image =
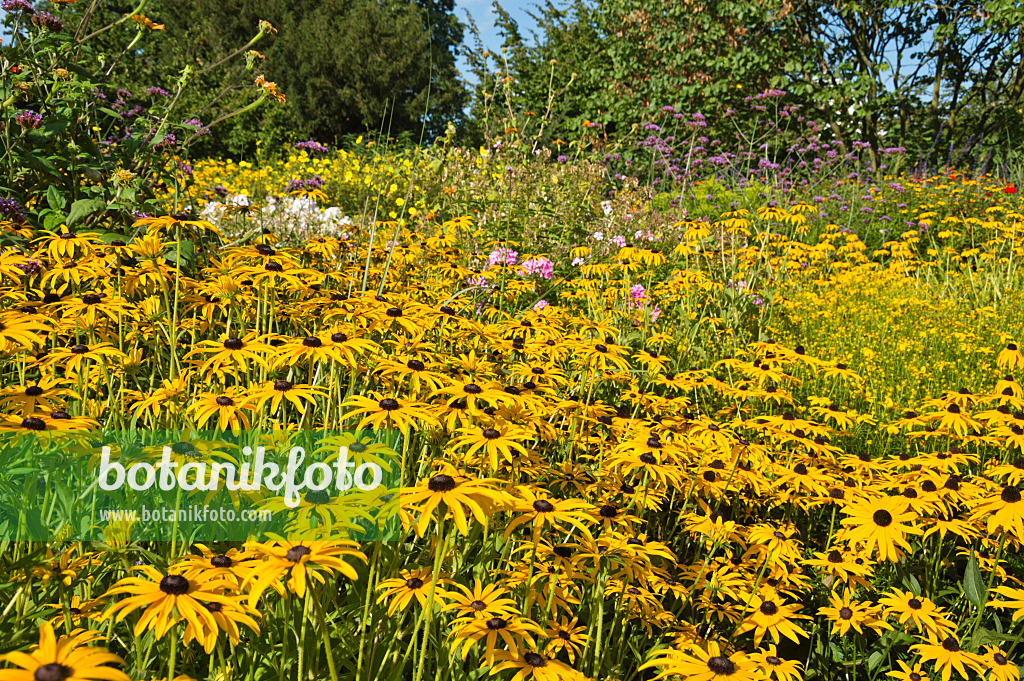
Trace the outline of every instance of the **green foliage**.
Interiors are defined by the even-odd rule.
[[[344,136],[378,129],[384,120],[394,134],[406,132],[418,137],[424,125],[427,140],[439,136],[450,121],[461,126],[467,95],[455,69],[455,53],[462,41],[462,25],[454,15],[454,0],[268,0],[258,3],[238,0],[152,0],[152,12],[166,23],[169,40],[145,54],[146,68],[120,71],[116,78],[131,90],[166,84],[190,64],[197,69],[197,87],[190,104],[204,110],[204,122],[238,108],[249,82],[241,76],[242,68],[209,68],[248,42],[260,19],[270,22],[277,30],[259,45],[261,53],[253,56],[256,73],[263,73],[288,97],[284,107],[267,109],[231,120],[219,135],[206,138],[196,149],[207,155],[251,156],[259,139],[267,148],[310,138],[337,145]]]
[[[1012,159],[1024,128],[1024,50],[1019,3],[992,1],[983,6],[964,0],[932,4],[893,0],[871,0],[855,3],[791,3],[780,0],[665,0],[639,4],[622,0],[574,0],[564,9],[546,0],[531,13],[539,28],[533,42],[523,38],[514,20],[496,3],[497,26],[503,38],[502,54],[490,55],[479,44],[469,61],[479,83],[473,105],[475,141],[494,138],[529,110],[543,117],[541,143],[573,136],[584,120],[600,121],[607,136],[620,137],[668,104],[685,113],[735,110],[741,128],[762,119],[745,101],[772,88],[786,90],[803,115],[822,124],[823,138],[869,142],[872,165],[884,163],[878,149],[904,147],[920,154],[920,167],[985,166],[990,171]]]
[[[133,95],[110,86],[108,76],[121,59],[131,62],[138,53],[133,50],[150,39],[155,30],[138,13],[144,4],[126,14],[120,13],[108,24],[90,33],[99,15],[70,10],[53,14],[24,9],[6,16],[4,22],[11,35],[11,43],[3,48],[3,75],[0,85],[3,126],[0,190],[16,203],[6,205],[3,217],[12,221],[14,233],[29,228],[56,230],[62,225],[88,227],[106,219],[126,227],[138,212],[155,212],[159,196],[175,189],[187,175],[187,167],[174,156],[200,129],[183,121],[188,111],[180,106],[180,98],[190,82],[187,73],[175,82],[172,93]],[[251,90],[245,94],[250,109],[267,97],[266,91],[254,102]],[[125,40],[112,58],[117,35]],[[90,40],[101,37],[96,50]]]

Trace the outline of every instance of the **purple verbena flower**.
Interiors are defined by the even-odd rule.
[[[37,129],[42,126],[43,116],[37,113],[29,110],[20,113],[15,119],[16,124],[25,129]]]
[[[35,10],[29,3],[24,0],[4,0],[0,6],[3,10],[9,14],[13,14],[21,12],[31,16],[35,14]]]
[[[313,140],[308,140],[308,141],[296,143],[295,146],[298,149],[303,149],[312,152],[322,154],[328,154],[329,148],[320,144]]]
[[[0,198],[0,216],[15,223],[24,224],[27,219],[23,209],[19,203],[14,198]]]
[[[52,32],[58,32],[63,30],[64,26],[60,19],[47,12],[39,12],[32,15],[31,19],[31,23],[36,26]]]

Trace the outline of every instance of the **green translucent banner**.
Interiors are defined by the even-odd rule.
[[[348,539],[360,541],[399,540],[402,536],[399,514],[401,481],[399,431],[243,431],[236,434],[219,431],[37,431],[0,434],[0,541],[51,540],[101,541],[119,545],[141,541],[218,541],[278,538],[291,540]]]

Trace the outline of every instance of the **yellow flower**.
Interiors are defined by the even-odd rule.
[[[143,565],[134,568],[143,573],[144,577],[127,577],[116,583],[104,596],[124,594],[129,596],[113,604],[105,613],[105,618],[113,617],[116,624],[136,610],[145,608],[134,628],[136,637],[151,628],[158,640],[183,619],[195,630],[211,629],[216,630],[217,626],[208,604],[218,604],[229,608],[237,606],[237,598],[222,594],[223,590],[233,586],[218,576],[194,572],[189,578],[175,572],[164,574],[150,566]]]
[[[97,633],[78,629],[70,636],[63,636],[57,639],[51,624],[45,623],[40,626],[38,646],[30,653],[18,652],[9,653],[0,659],[15,665],[18,669],[0,669],[0,681],[93,681],[97,679],[108,681],[130,681],[130,676],[107,664],[125,664],[122,659],[103,648],[89,647],[84,644],[97,638]]]

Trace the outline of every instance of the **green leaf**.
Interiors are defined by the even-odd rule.
[[[48,204],[51,209],[58,210],[63,210],[66,204],[66,199],[62,193],[58,190],[56,185],[50,185],[46,194]]]
[[[983,608],[987,600],[987,589],[980,570],[976,556],[972,550],[966,569],[963,584],[964,592],[970,602],[978,608]]]
[[[180,263],[178,255],[178,247],[172,247],[169,251],[164,254],[164,258],[168,261],[175,264],[188,266],[195,263],[195,245],[190,241],[184,240],[180,242]]]
[[[70,226],[90,215],[101,210],[105,210],[108,204],[104,201],[99,199],[79,199],[72,204],[71,209],[66,221],[66,225]]]
[[[45,230],[55,231],[61,223],[65,221],[65,214],[61,211],[49,211],[43,219],[43,226]]]

